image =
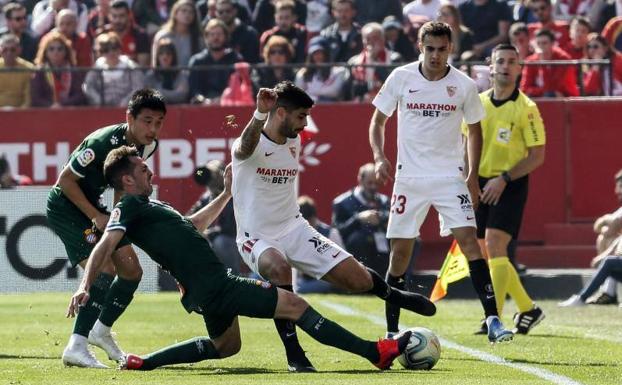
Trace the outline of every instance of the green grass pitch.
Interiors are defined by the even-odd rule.
[[[223,360],[167,367],[148,372],[63,368],[60,356],[72,327],[72,321],[63,317],[71,293],[0,295],[0,385],[33,384],[245,384],[282,384],[286,385],[303,384],[422,384],[490,385],[535,384],[622,384],[622,309],[616,306],[593,306],[581,308],[559,309],[553,301],[538,302],[548,317],[527,336],[517,336],[512,343],[490,346],[484,336],[472,335],[483,313],[477,301],[442,300],[436,317],[426,318],[403,312],[402,325],[428,327],[455,348],[444,345],[440,362],[432,371],[406,371],[396,362],[392,370],[380,372],[362,358],[319,344],[300,331],[301,342],[319,372],[314,374],[290,374],[286,370],[283,348],[270,320],[241,319],[242,351],[236,356]],[[201,316],[185,314],[176,294],[138,294],[130,307],[114,327],[119,343],[126,351],[139,354],[151,352],[174,342],[205,334]],[[384,334],[382,323],[384,308],[382,302],[371,296],[325,296],[314,295],[305,297],[322,314],[363,337],[375,340]],[[509,302],[503,320],[509,326],[514,305]],[[100,351],[96,350],[97,357],[113,366]]]

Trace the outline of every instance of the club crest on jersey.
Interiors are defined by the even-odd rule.
[[[121,212],[119,208],[114,208],[116,209],[113,209],[110,215],[109,221],[111,222],[109,223],[119,223]]]
[[[89,148],[87,148],[80,153],[77,158],[78,163],[83,167],[85,167],[92,162],[95,158],[95,154],[93,150]]]
[[[119,141],[117,137],[116,136],[112,136],[110,139],[110,143],[115,146],[119,143]]]
[[[296,147],[294,146],[290,146],[292,147],[289,147],[290,152],[293,158],[295,159],[296,157]]]
[[[455,95],[457,88],[456,86],[447,86],[446,88],[448,96],[451,97],[453,97]]]
[[[98,237],[96,233],[90,228],[88,229],[86,229],[83,234],[84,236],[85,241],[90,244],[93,244],[97,243],[98,239]]]

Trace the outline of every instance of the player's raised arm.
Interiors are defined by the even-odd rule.
[[[100,230],[104,229],[108,220],[108,216],[99,211],[89,202],[84,193],[78,184],[80,177],[72,171],[68,164],[60,174],[58,184],[66,197],[79,208],[82,213],[83,213],[95,223],[96,227]]]
[[[392,167],[384,152],[385,130],[386,122],[389,117],[376,108],[371,120],[369,130],[369,139],[373,154],[375,165],[376,176],[380,183],[385,184],[388,180],[392,180]]]
[[[75,316],[78,312],[80,306],[84,306],[89,301],[89,290],[93,282],[101,269],[103,263],[106,259],[110,258],[121,240],[125,232],[120,230],[105,231],[102,239],[98,242],[92,251],[84,270],[83,278],[79,287],[72,297],[68,308],[66,316],[71,317]]]
[[[205,206],[192,215],[188,217],[199,232],[203,233],[220,214],[231,198],[231,190],[232,178],[231,163],[225,169],[223,177],[224,177],[224,189],[219,195]]]
[[[244,129],[234,151],[234,156],[238,159],[243,160],[250,157],[258,144],[262,129],[265,123],[268,118],[268,114],[272,109],[276,103],[277,99],[277,94],[273,89],[261,88],[258,93],[257,98],[257,108],[253,116],[253,117]]]

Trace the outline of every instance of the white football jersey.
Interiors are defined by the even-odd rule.
[[[233,174],[232,189],[238,241],[246,237],[262,239],[276,239],[284,235],[302,220],[297,202],[296,187],[296,181],[299,169],[300,137],[293,139],[288,138],[286,144],[276,144],[263,133],[252,155],[244,160],[237,159],[233,153],[241,138],[236,139],[232,148],[232,170]]]
[[[461,126],[463,120],[469,124],[477,123],[485,117],[485,111],[481,103],[475,82],[463,73],[451,66],[446,76],[436,81],[428,81],[421,72],[419,62],[415,62],[397,68],[392,72],[373,101],[373,105],[385,115],[391,116],[397,106],[398,112],[398,155],[396,167],[396,177],[441,177],[461,175],[464,165],[464,153]]]

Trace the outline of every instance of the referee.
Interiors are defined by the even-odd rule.
[[[486,111],[486,118],[481,121],[483,138],[483,145],[481,159],[479,166],[479,183],[481,191],[480,204],[476,212],[477,230],[477,237],[483,252],[487,256],[499,315],[502,314],[505,299],[508,293],[518,306],[518,313],[514,315],[515,333],[526,334],[544,318],[544,313],[531,299],[524,288],[514,267],[508,259],[508,245],[512,239],[517,237],[520,227],[528,193],[528,175],[545,162],[545,130],[537,105],[518,89],[517,80],[521,72],[518,50],[511,44],[499,44],[492,50],[491,62],[492,88],[479,95]],[[485,332],[486,323],[483,323],[481,332]]]

